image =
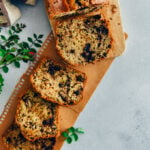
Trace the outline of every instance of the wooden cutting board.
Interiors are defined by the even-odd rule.
[[[51,32],[48,37],[44,43],[42,47],[38,52],[36,59],[29,67],[27,70],[20,79],[14,90],[14,91],[10,97],[3,113],[0,117],[0,150],[5,150],[4,146],[2,143],[1,137],[8,127],[12,124],[16,110],[17,101],[25,91],[29,88],[31,88],[31,85],[29,81],[29,77],[32,72],[37,65],[44,56],[49,57],[63,64],[63,62],[61,58],[57,55],[55,47],[55,40]],[[59,110],[60,120],[60,131],[62,132],[69,128],[69,127],[73,126],[77,118],[88,102],[94,91],[102,79],[104,75],[110,66],[114,59],[115,58],[112,58],[110,59],[103,60],[94,64],[90,64],[85,66],[80,66],[76,68],[80,70],[80,71],[85,72],[87,76],[87,82],[84,91],[83,96],[83,100],[79,103],[76,105],[70,107],[66,107],[60,106]],[[60,150],[63,144],[64,140],[62,137],[59,137],[55,146],[55,150]],[[118,0],[114,0],[116,3],[118,7]],[[121,22],[117,22],[120,23],[121,25]]]

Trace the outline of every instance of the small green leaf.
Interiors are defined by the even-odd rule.
[[[74,134],[71,135],[72,138],[76,141],[78,141],[78,135],[74,133]]]
[[[36,49],[32,48],[30,48],[30,51],[36,53]]]
[[[12,35],[12,30],[10,30],[8,31],[9,35]]]
[[[76,132],[79,133],[84,134],[85,133],[83,129],[81,128],[76,128]]]
[[[72,127],[68,129],[69,133],[74,133],[75,132],[75,128],[73,127]]]
[[[22,49],[23,53],[27,53],[31,50],[27,49],[23,49],[23,51]]]
[[[4,80],[2,75],[0,73],[0,84],[2,84]]]
[[[43,38],[44,35],[40,34],[38,37],[39,39]]]
[[[23,48],[23,44],[21,43],[20,43],[17,45],[21,48]]]
[[[23,59],[29,59],[30,57],[26,55],[22,56]]]
[[[41,45],[37,43],[35,43],[33,44],[37,47],[41,47]]]
[[[72,142],[72,138],[70,137],[69,136],[66,140],[68,144],[71,144]]]
[[[68,137],[69,136],[67,132],[62,132],[62,136],[64,137]]]
[[[35,34],[33,34],[34,38],[37,39],[37,35]]]
[[[11,41],[14,40],[18,40],[19,38],[19,36],[17,35],[12,35],[7,39]]]
[[[5,36],[3,35],[1,35],[1,39],[5,41],[7,40]]]
[[[32,43],[33,43],[33,41],[31,37],[28,37],[28,41]]]
[[[7,55],[6,60],[8,61],[15,57],[16,56],[12,54],[8,54],[10,55]]]
[[[1,95],[3,84],[4,86],[4,80],[2,75],[0,73],[0,93]]]
[[[14,42],[15,43],[17,44],[18,43],[18,39],[15,39]]]
[[[5,54],[6,53],[5,50],[1,49],[0,50],[0,55],[2,58]]]
[[[28,63],[28,60],[27,59],[23,59],[24,64],[25,63]]]
[[[5,72],[3,73],[7,73],[9,70],[10,69],[6,66],[5,66],[1,69]]]
[[[15,26],[13,26],[10,28],[14,31],[16,31],[16,30]]]
[[[29,48],[29,44],[26,42],[24,42],[22,43],[24,48]]]
[[[14,65],[17,67],[15,68],[20,68],[20,62],[16,61],[15,60]]]
[[[43,43],[42,40],[36,40],[40,43]]]

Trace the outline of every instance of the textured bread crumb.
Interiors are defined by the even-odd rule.
[[[83,89],[86,78],[85,74],[78,71],[69,67],[65,67],[49,59],[43,59],[42,61],[35,71],[31,76],[31,82],[36,91],[40,93],[42,97],[48,100],[61,105],[70,105],[78,103],[82,98]]]
[[[16,119],[16,122],[20,127],[22,133],[28,140],[33,141],[40,138],[44,138],[53,137],[57,136],[58,132],[58,110],[57,112],[58,106],[57,107],[56,104],[46,101],[40,97],[40,95],[35,92],[31,90],[29,90],[24,94],[17,107],[17,111],[15,119]]]
[[[3,136],[3,142],[8,149],[11,150],[54,150],[54,147],[56,140],[55,138],[41,139],[37,140],[33,142],[29,141],[25,138],[24,137],[21,132],[18,126],[14,123],[13,123],[6,133]]]
[[[91,63],[98,60],[102,59],[106,57],[111,47],[111,39],[107,23],[104,19],[101,18],[101,15],[93,15],[95,16],[83,17],[76,17],[62,20],[58,21],[56,28],[56,37],[57,35],[56,42],[56,46],[59,54],[69,63],[74,65]]]

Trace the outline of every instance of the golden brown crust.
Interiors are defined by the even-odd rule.
[[[45,139],[53,137],[58,137],[60,135],[60,131],[59,116],[60,116],[59,111],[59,106],[55,107],[55,111],[56,113],[55,118],[57,129],[57,133],[53,136],[49,134],[48,136],[44,136],[44,135],[41,137],[36,137],[33,139],[29,138],[25,133],[25,131],[24,133],[22,128],[21,130],[21,125],[20,124],[17,120],[18,115],[20,112],[21,100],[23,99],[19,99],[18,101],[17,110],[16,108],[15,122],[19,127],[23,136],[28,140],[32,142],[34,142],[36,140],[41,139]],[[24,95],[24,94],[28,92],[30,89],[27,90],[27,91],[22,94],[23,97]]]
[[[32,78],[32,75],[38,71],[39,66],[41,66],[41,64],[42,64],[48,59],[52,60],[54,63],[59,65],[62,66],[63,69],[64,67],[68,69],[72,69],[76,71],[78,73],[84,75],[85,79],[83,83],[83,89],[84,89],[87,79],[87,78],[86,74],[78,70],[73,68],[69,65],[67,64],[63,66],[63,65],[58,63],[54,60],[50,58],[43,58],[40,62],[37,67],[33,72],[33,73],[30,77],[30,82],[33,83]],[[41,96],[42,98],[52,102],[55,103],[57,103],[62,106],[71,106],[69,105],[71,104],[64,104],[56,102],[57,101],[52,98],[50,98],[46,96],[41,94]],[[74,105],[78,104],[83,98],[83,92],[82,90],[80,95],[82,96],[79,101],[75,101],[73,104],[70,105]],[[32,84],[33,89],[39,93],[41,92],[36,88],[36,86],[34,84]]]

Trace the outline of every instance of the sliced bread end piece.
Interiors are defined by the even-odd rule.
[[[50,150],[54,150],[54,147],[56,140],[55,138],[41,139],[37,140],[33,142],[29,141],[25,138],[24,137],[21,132],[18,126],[14,123],[13,123],[3,136],[2,138],[3,142],[7,149],[12,150],[34,150],[32,149],[37,150],[46,150],[46,149]]]

